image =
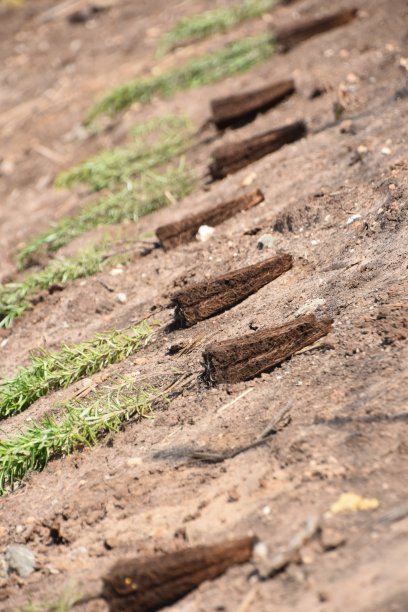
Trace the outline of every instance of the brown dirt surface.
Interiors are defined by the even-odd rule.
[[[214,133],[189,155],[199,167],[207,167],[216,146],[239,142],[301,119],[308,125],[307,135],[218,182],[207,184],[177,204],[111,230],[113,236],[135,237],[260,188],[265,201],[222,222],[206,242],[194,240],[167,251],[158,248],[132,261],[119,276],[103,272],[48,295],[7,330],[0,330],[0,378],[9,377],[28,361],[31,350],[84,340],[98,331],[122,327],[156,312],[163,326],[150,346],[119,364],[39,400],[21,414],[2,422],[2,437],[14,433],[88,385],[96,385],[118,371],[137,380],[167,380],[179,374],[191,374],[183,388],[155,409],[153,418],[136,419],[95,446],[51,462],[41,473],[32,473],[21,488],[0,499],[0,551],[10,544],[26,544],[36,555],[36,571],[25,579],[14,577],[0,583],[0,609],[9,612],[33,603],[41,610],[66,589],[89,597],[101,592],[103,579],[117,562],[255,535],[274,553],[283,551],[311,514],[321,516],[322,538],[302,545],[297,561],[272,578],[255,581],[251,562],[233,567],[214,581],[207,581],[169,609],[180,612],[250,612],[291,610],[301,612],[383,612],[408,610],[406,559],[408,552],[408,408],[408,155],[408,8],[405,0],[357,0],[358,17],[349,24],[311,39],[242,75],[141,108],[136,105],[113,120],[98,134],[88,134],[81,122],[92,101],[108,89],[153,66],[156,41],[179,17],[214,6],[215,2],[113,1],[82,24],[67,21],[74,9],[54,13],[65,4],[49,0],[28,0],[20,9],[0,9],[0,281],[16,277],[15,250],[31,237],[83,205],[90,195],[83,189],[59,192],[52,187],[55,174],[101,149],[123,144],[131,125],[162,113],[185,112],[200,126],[209,118],[211,100],[294,78],[297,93],[240,129]],[[333,321],[332,331],[321,341],[251,381],[207,387],[201,380],[204,347],[282,325],[308,313]],[[293,267],[229,310],[187,329],[167,331],[171,319],[170,296],[190,283],[202,282],[285,252],[293,257]],[[279,7],[266,17],[194,45],[176,50],[161,66],[218,46],[224,41],[333,12],[331,0],[303,0]],[[192,448],[222,453],[254,441],[289,401],[291,422],[262,444],[215,464],[192,459]],[[329,510],[345,491],[378,500],[379,508],[338,514]],[[108,232],[104,227],[77,239],[61,251],[68,255]],[[108,610],[99,597],[74,609],[89,612]],[[256,244],[264,233],[272,236],[272,248],[260,250]],[[87,10],[89,3],[79,0],[75,10]],[[335,9],[350,7],[350,1],[340,0]],[[126,304],[114,299],[118,293],[126,293]]]

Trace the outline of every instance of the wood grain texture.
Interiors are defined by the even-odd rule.
[[[244,563],[250,560],[255,542],[254,538],[246,537],[209,546],[198,546],[159,556],[143,559],[139,558],[119,561],[105,578],[102,597],[108,602],[110,612],[150,612],[172,604],[200,585],[204,581],[214,579],[221,575],[231,566]]]
[[[314,315],[306,315],[279,327],[263,330],[247,336],[212,344],[206,348],[203,354],[203,360],[205,368],[203,378],[210,385],[221,383],[234,383],[251,379],[285,360],[301,349],[315,342],[322,337],[328,334],[332,327],[332,322],[328,320],[317,320]]]
[[[258,189],[255,191],[195,214],[189,215],[179,221],[167,224],[160,227],[156,230],[156,234],[163,249],[169,249],[188,242],[194,239],[201,225],[207,225],[213,227],[218,225],[242,211],[247,210],[261,203],[264,199],[263,193]]]
[[[320,18],[309,20],[304,20],[294,25],[287,26],[275,31],[274,36],[276,42],[281,51],[288,51],[295,46],[308,39],[315,36],[331,30],[348,24],[357,16],[357,9],[351,8],[349,9],[344,9],[326,16]]]
[[[259,263],[236,270],[215,278],[191,285],[183,289],[172,296],[172,303],[175,308],[175,327],[189,327],[199,322],[222,312],[239,303],[290,269],[294,263],[291,255],[286,254],[273,257]]]
[[[280,128],[274,129],[241,141],[232,143],[227,143],[215,149],[212,155],[213,160],[209,168],[211,176],[215,180],[221,179],[237,171],[271,153],[276,151],[285,145],[293,142],[305,136],[307,129],[304,121],[299,121]]]
[[[295,84],[292,78],[270,84],[266,86],[241,93],[218,98],[211,101],[212,120],[218,129],[223,129],[227,127],[240,127],[251,121],[260,113],[266,112],[284,100],[295,92]]]

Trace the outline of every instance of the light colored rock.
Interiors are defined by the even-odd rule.
[[[316,299],[309,300],[304,303],[301,307],[299,307],[295,314],[295,316],[300,316],[308,314],[311,314],[316,311],[319,307],[325,305],[327,301],[321,298],[314,298]]]
[[[276,239],[273,235],[269,234],[264,234],[258,239],[257,243],[257,247],[259,250],[268,249],[272,248],[274,245],[276,241]]]
[[[119,293],[116,295],[116,299],[119,303],[123,304],[127,302],[127,297],[125,293]]]
[[[357,220],[361,219],[361,215],[357,213],[358,214],[354,214],[349,217],[346,222],[346,225],[350,225],[356,221]]]
[[[124,271],[123,270],[122,268],[112,268],[114,269],[110,270],[110,275],[113,276],[117,276],[122,275]]]
[[[196,236],[196,239],[203,242],[207,241],[213,234],[215,230],[214,228],[207,225],[201,225],[199,229]]]
[[[33,552],[28,547],[21,545],[11,545],[6,548],[5,557],[8,567],[8,573],[16,572],[21,577],[26,578],[35,570],[35,557]]]

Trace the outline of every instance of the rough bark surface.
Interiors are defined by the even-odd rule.
[[[306,315],[282,326],[265,330],[246,336],[213,344],[207,347],[203,354],[203,358],[205,369],[203,377],[208,384],[229,383],[234,383],[251,379],[285,360],[301,349],[315,342],[322,337],[328,334],[332,327],[332,322],[328,320],[317,320],[314,315]]]
[[[261,203],[264,199],[263,193],[258,189],[255,191],[195,214],[189,215],[180,221],[167,224],[160,227],[156,230],[156,234],[161,246],[165,249],[169,249],[188,242],[194,239],[200,226],[207,225],[212,227],[218,225],[240,212],[251,208]]]
[[[198,322],[220,313],[236,305],[291,268],[293,264],[292,255],[286,254],[281,256],[276,256],[263,261],[212,279],[189,286],[173,295],[172,302],[175,307],[175,327],[190,327]]]
[[[288,144],[297,140],[305,136],[307,129],[304,121],[299,121],[286,126],[268,131],[240,142],[223,144],[212,153],[213,161],[210,165],[210,171],[211,175],[214,180],[221,179],[233,173]]]
[[[147,559],[132,559],[120,561],[113,567],[110,573],[104,580],[103,597],[108,603],[110,612],[128,611],[133,612],[146,612],[160,609],[165,606],[173,603],[200,585],[204,581],[214,579],[222,574],[232,565],[245,563],[251,559],[255,539],[247,537],[210,546],[199,546]]]
[[[305,20],[295,25],[284,27],[276,31],[274,35],[275,40],[279,48],[283,51],[287,51],[302,42],[310,38],[328,31],[348,24],[357,16],[357,9],[352,8],[350,9],[344,9],[332,14],[317,19],[309,20]]]
[[[242,93],[215,99],[211,101],[212,120],[218,129],[223,129],[227,127],[238,127],[246,124],[253,120],[257,114],[265,112],[272,108],[291,95],[295,92],[295,84],[292,78],[288,80],[280,81],[264,87],[255,89]]]

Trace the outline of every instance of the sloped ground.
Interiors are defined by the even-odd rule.
[[[127,266],[120,277],[104,272],[51,295],[1,335],[0,374],[11,376],[35,348],[79,341],[102,329],[122,327],[165,305],[176,287],[265,259],[265,253],[255,248],[260,235],[271,232],[276,240],[267,255],[286,251],[294,256],[294,268],[236,307],[189,330],[160,334],[151,347],[107,371],[126,373],[136,380],[165,378],[175,371],[193,374],[182,394],[156,411],[154,418],[128,424],[122,432],[104,439],[97,447],[51,463],[42,473],[31,475],[24,487],[0,501],[0,546],[24,542],[35,552],[39,568],[27,581],[12,579],[0,590],[2,610],[14,610],[31,600],[42,605],[71,584],[83,594],[97,593],[100,579],[116,560],[254,533],[275,550],[285,546],[311,513],[325,515],[325,523],[344,536],[345,544],[325,553],[311,545],[302,551],[302,563],[263,583],[249,582],[250,565],[234,568],[215,582],[204,584],[171,610],[311,610],[400,611],[408,609],[405,563],[408,547],[408,518],[390,524],[380,521],[383,514],[407,501],[408,298],[407,247],[408,138],[407,71],[401,58],[408,57],[406,2],[383,0],[359,3],[360,15],[350,26],[322,35],[240,77],[154,103],[151,109],[133,109],[100,136],[85,138],[79,124],[93,97],[152,64],[157,33],[168,27],[168,21],[192,10],[188,3],[118,3],[95,19],[95,26],[70,26],[63,16],[44,23],[39,17],[54,4],[45,1],[1,19],[1,235],[2,277],[14,274],[13,253],[17,244],[79,206],[83,194],[57,193],[51,187],[56,171],[99,149],[122,141],[130,125],[152,114],[180,110],[189,113],[197,123],[206,121],[211,98],[293,75],[300,90],[291,99],[238,131],[225,133],[223,141],[238,139],[303,118],[310,128],[308,137],[187,198],[179,205],[155,213],[124,229],[134,235],[154,230],[161,224],[247,191],[248,176],[265,193],[265,203],[222,224],[207,243],[193,243],[165,253],[159,249]],[[232,338],[291,320],[300,308],[319,298],[316,315],[334,318],[333,330],[324,346],[300,354],[251,382],[208,389],[198,379],[203,347],[213,340]],[[266,444],[217,465],[194,463],[182,451],[195,446],[222,451],[253,440],[287,401],[292,401],[291,423]],[[5,436],[88,384],[100,381],[97,374],[94,381],[84,381],[36,402],[29,410],[1,424]],[[331,504],[348,490],[379,501],[379,510],[326,516]],[[332,9],[332,3],[304,1],[272,13],[274,24]],[[193,349],[185,355],[168,355],[169,346],[190,341]],[[341,121],[334,121],[333,104],[340,96],[346,108]],[[198,165],[207,161],[213,146],[205,144],[196,155]],[[262,31],[265,20],[239,27],[236,32]],[[65,248],[67,253],[105,230],[100,230]],[[326,87],[326,94],[311,100],[310,92],[318,85]],[[226,35],[194,47],[202,50],[232,36]],[[81,609],[104,610],[106,605],[98,599]],[[171,321],[170,309],[157,314],[163,324]],[[126,305],[116,302],[116,292],[127,294]]]

